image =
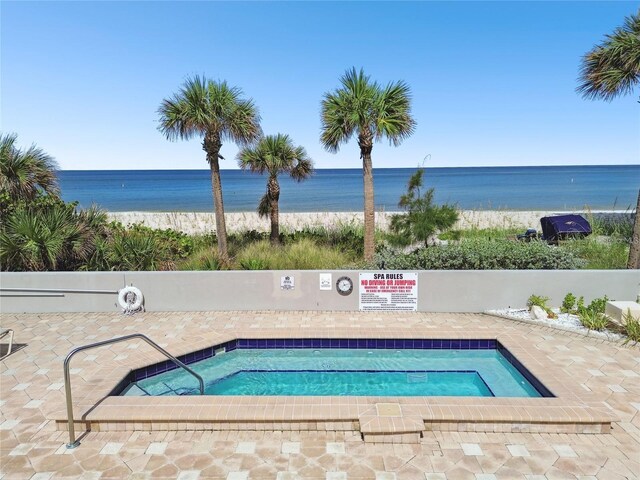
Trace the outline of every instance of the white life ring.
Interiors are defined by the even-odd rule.
[[[135,312],[141,309],[144,298],[142,292],[138,288],[131,286],[127,286],[119,291],[118,296],[118,302],[120,306],[126,313],[131,312]]]

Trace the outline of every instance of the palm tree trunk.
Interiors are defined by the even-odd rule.
[[[368,130],[360,133],[358,141],[360,148],[363,165],[364,203],[364,259],[367,261],[372,261],[375,253],[375,222],[374,199],[374,190],[371,154],[373,142],[372,135]]]
[[[627,267],[629,269],[640,269],[640,200],[640,190],[639,190],[634,223],[632,238],[630,247],[628,260]]]
[[[222,191],[220,175],[219,160],[219,154],[222,144],[218,135],[214,135],[206,134],[203,147],[207,154],[207,160],[210,164],[212,189],[216,223],[216,233],[218,245],[218,253],[219,259],[223,265],[227,265],[229,261],[227,242],[227,238]]]
[[[270,205],[270,211],[271,227],[270,240],[273,245],[280,245],[279,232],[279,203],[280,187],[276,176],[270,176],[268,183],[268,193]]]

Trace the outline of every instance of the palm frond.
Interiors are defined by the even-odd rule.
[[[41,192],[54,196],[58,196],[60,192],[57,177],[55,172],[58,167],[54,159],[39,148],[33,145],[24,151],[16,147],[17,136],[13,134],[0,135],[0,189],[7,192],[12,200],[32,200]]]
[[[208,133],[244,145],[255,141],[261,134],[259,112],[253,101],[241,98],[242,90],[237,87],[230,87],[226,81],[213,81],[197,75],[186,80],[178,93],[169,98],[162,101],[158,111],[160,119],[158,129],[170,140],[182,139],[187,140],[195,136],[202,136]]]
[[[267,192],[261,198],[257,208],[257,212],[261,218],[265,218],[270,216],[271,210],[271,203]]]
[[[333,153],[338,151],[341,144],[347,143],[356,132],[359,136],[372,137],[377,140],[386,137],[395,146],[414,132],[416,123],[411,114],[411,97],[409,85],[401,81],[388,84],[384,89],[376,82],[372,82],[362,69],[358,71],[353,67],[340,78],[341,88],[325,94],[321,104],[321,142],[326,150]]]
[[[604,41],[597,45],[583,57],[580,69],[579,84],[576,90],[586,99],[602,99],[606,101],[610,101],[617,97],[632,93],[634,88],[640,83],[640,11],[625,19],[624,25],[617,28],[611,35],[606,35]]]

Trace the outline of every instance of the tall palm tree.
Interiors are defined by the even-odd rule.
[[[27,201],[35,199],[40,192],[56,196],[60,195],[56,174],[57,164],[52,157],[34,145],[25,151],[16,147],[17,134],[5,134],[0,136],[0,192],[5,192],[13,202],[21,200]]]
[[[187,140],[195,136],[203,137],[203,149],[210,167],[213,198],[216,220],[216,231],[218,242],[218,254],[223,264],[228,262],[227,238],[220,173],[219,160],[224,158],[219,154],[224,140],[229,140],[243,146],[251,144],[261,136],[260,117],[257,108],[252,100],[241,98],[243,92],[238,88],[229,86],[225,81],[217,82],[197,76],[187,79],[179,92],[169,99],[164,99],[158,111],[160,118],[159,130],[170,140],[182,139]]]
[[[358,72],[353,68],[340,77],[341,87],[332,92],[325,93],[321,105],[321,119],[322,123],[321,142],[326,149],[333,153],[337,152],[341,144],[347,143],[356,133],[363,167],[364,201],[364,225],[365,229],[364,254],[366,260],[371,260],[375,252],[374,236],[375,230],[374,191],[371,154],[374,141],[386,137],[392,145],[397,146],[414,132],[416,123],[411,114],[411,97],[409,85],[402,81],[387,84],[384,88],[376,82],[372,82],[362,69]]]
[[[270,216],[271,222],[271,228],[270,239],[272,244],[279,244],[279,205],[280,187],[277,176],[281,173],[289,174],[295,180],[299,182],[310,177],[313,171],[313,163],[303,146],[296,147],[288,135],[282,134],[264,136],[255,147],[247,147],[241,150],[238,155],[239,164],[242,169],[263,174],[267,172],[269,176],[266,194],[262,197],[258,209],[260,216]]]
[[[616,28],[612,34],[605,36],[605,40],[596,46],[583,57],[580,73],[578,92],[588,99],[601,99],[609,102],[619,95],[631,94],[634,88],[640,84],[640,11],[625,18],[624,26]],[[633,231],[628,260],[627,268],[634,269],[640,269],[640,192],[639,192]]]

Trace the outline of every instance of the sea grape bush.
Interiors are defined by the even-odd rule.
[[[605,295],[604,297],[600,298],[596,298],[589,304],[588,309],[589,310],[594,312],[603,314],[605,312],[607,301],[608,303],[609,298]]]
[[[452,244],[420,249],[407,254],[385,247],[379,249],[373,268],[402,269],[453,270],[483,270],[502,269],[509,270],[522,269],[577,269],[582,267],[583,262],[565,250],[550,247],[542,242],[519,243],[506,240],[494,240],[474,239]]]

